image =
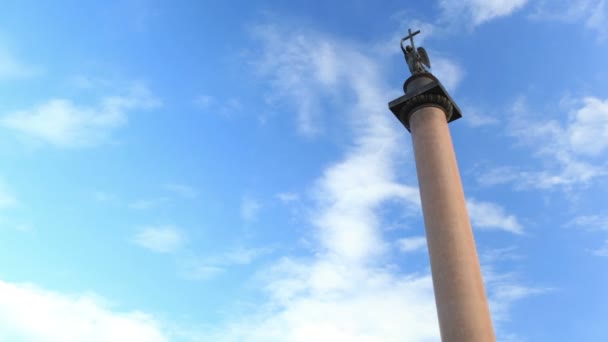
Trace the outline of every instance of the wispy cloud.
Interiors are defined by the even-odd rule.
[[[245,266],[251,264],[260,258],[273,252],[273,248],[266,247],[254,248],[249,248],[239,247],[217,255],[201,258],[195,258],[179,261],[180,274],[186,279],[199,280],[208,280],[228,271],[235,266]]]
[[[495,167],[480,174],[478,179],[481,184],[490,185],[505,183],[513,183],[517,189],[545,189],[560,188],[569,189],[576,185],[587,185],[599,178],[608,175],[608,164],[604,161],[597,159],[604,151],[608,150],[607,136],[608,128],[608,100],[590,97],[569,101],[572,107],[567,122],[563,124],[556,120],[534,121],[529,114],[533,111],[528,107],[524,97],[517,99],[513,106],[511,119],[508,131],[521,145],[530,147],[534,152],[534,156],[543,162],[541,169],[525,169],[520,167],[506,166]]]
[[[165,226],[149,226],[140,228],[133,238],[133,240],[137,245],[155,252],[162,253],[169,253],[177,251],[186,242],[182,232],[177,227],[169,225]]]
[[[259,213],[262,208],[261,203],[256,199],[248,195],[246,195],[241,199],[240,214],[242,219],[247,222],[251,222],[257,220]]]
[[[464,122],[468,124],[469,126],[474,127],[478,127],[496,125],[500,123],[500,120],[496,116],[492,116],[484,113],[479,109],[471,106],[466,106],[462,111],[467,113],[463,118]]]
[[[442,16],[448,20],[455,21],[455,20],[469,22],[474,26],[476,26],[494,19],[510,15],[514,12],[526,6],[527,0],[513,0],[509,1],[503,0],[440,0],[439,5],[442,11]]]
[[[114,86],[114,82],[107,78],[90,75],[82,74],[76,74],[69,77],[68,80],[68,84],[72,87],[82,90],[109,89],[110,89]]]
[[[147,210],[157,208],[161,206],[170,202],[170,198],[166,197],[156,197],[152,198],[139,199],[134,201],[128,204],[129,207],[133,209],[143,210]]]
[[[592,253],[597,256],[606,257],[608,257],[608,240],[605,240],[603,245],[600,247],[596,249],[592,250]]]
[[[194,105],[199,109],[204,110],[209,109],[212,104],[213,104],[215,100],[212,96],[208,95],[198,95],[193,101]]]
[[[415,237],[411,237],[399,239],[397,241],[397,246],[401,252],[413,252],[418,251],[425,250],[427,245],[426,238],[425,236],[417,236]]]
[[[586,97],[581,100],[582,106],[574,111],[571,115],[570,121],[565,130],[569,145],[568,147],[571,152],[578,153],[590,156],[597,156],[608,150],[608,99],[601,99],[593,97]]]
[[[196,189],[188,185],[176,183],[163,184],[162,189],[168,193],[166,195],[146,198],[141,198],[128,203],[128,207],[139,210],[147,210],[154,209],[165,206],[173,202],[176,196],[188,199],[193,199],[197,197],[198,193]]]
[[[226,99],[219,99],[213,96],[207,94],[203,94],[198,96],[194,98],[193,103],[194,107],[199,110],[212,113],[226,117],[231,117],[238,113],[242,111],[243,107],[241,102],[237,97],[233,97]]]
[[[198,195],[198,191],[193,187],[185,184],[177,183],[169,183],[164,185],[164,189],[185,198],[191,198],[189,199],[196,198]]]
[[[397,277],[389,272],[380,269],[374,270],[356,267],[331,260],[320,261],[311,264],[285,259],[265,273],[269,283],[267,290],[272,299],[268,308],[276,308],[272,311],[264,310],[262,314],[248,316],[241,320],[232,322],[221,330],[210,336],[209,340],[220,341],[246,340],[251,341],[321,341],[325,340],[338,341],[431,341],[439,338],[430,277]],[[375,312],[371,317],[368,312]]]
[[[519,341],[523,340],[512,333],[505,331],[505,322],[509,322],[511,309],[516,303],[530,297],[550,293],[556,289],[544,286],[535,286],[527,284],[520,279],[516,273],[499,271],[500,264],[505,261],[512,261],[524,259],[516,246],[509,246],[507,247],[485,250],[480,253],[480,259],[482,271],[490,306],[490,308],[498,340]]]
[[[10,51],[7,48],[0,45],[0,80],[9,80],[29,78],[33,77],[41,73],[42,69],[36,66],[30,65],[18,58]]]
[[[0,209],[1,209],[11,208],[16,206],[20,203],[19,202],[15,196],[7,189],[7,187],[0,182]]]
[[[231,322],[209,340],[290,341],[319,340],[353,341],[366,339],[419,341],[438,339],[438,332],[430,278],[393,274],[375,263],[389,252],[389,245],[382,236],[381,217],[377,210],[385,201],[398,200],[417,211],[419,201],[417,188],[397,183],[396,164],[403,152],[397,142],[403,137],[401,129],[386,112],[387,94],[392,94],[381,79],[377,62],[346,43],[312,32],[296,32],[284,27],[265,27],[257,30],[265,33],[257,36],[265,50],[261,54],[265,64],[272,60],[279,64],[268,65],[269,78],[277,82],[278,94],[300,104],[312,100],[318,85],[331,85],[336,96],[353,96],[353,106],[342,110],[352,124],[354,141],[342,158],[330,165],[314,183],[311,195],[314,202],[309,219],[315,229],[313,237],[317,242],[312,259],[285,258],[263,273],[268,300],[259,313]],[[303,122],[310,113],[303,111],[298,119],[298,130],[306,129]],[[355,69],[342,67],[345,60],[359,66]],[[371,319],[367,312],[377,313]]]
[[[490,265],[499,262],[507,260],[519,260],[525,258],[520,254],[517,246],[507,246],[509,247],[496,248],[484,250],[479,253],[480,263]]]
[[[608,232],[608,215],[582,215],[576,217],[567,223],[564,225],[568,227],[573,227],[589,232]],[[599,247],[593,247],[588,249],[593,255],[606,257],[608,254],[608,240],[605,240],[603,244]]]
[[[126,125],[130,111],[154,108],[160,106],[160,101],[151,94],[146,87],[139,85],[131,87],[125,95],[110,96],[104,97],[96,106],[86,106],[78,105],[69,99],[55,98],[29,109],[19,110],[0,117],[0,125],[37,140],[58,147],[78,148],[97,145],[108,140],[113,130]]]
[[[161,323],[150,315],[140,311],[121,312],[109,309],[98,296],[65,294],[46,290],[31,284],[10,283],[0,280],[0,340],[7,341],[39,341],[43,342],[64,341],[141,341],[158,342],[169,341],[169,336],[163,331]]]
[[[294,31],[289,45],[284,44],[282,35],[273,26],[257,26],[254,31],[258,40],[264,44],[261,57],[256,60],[253,65],[261,76],[269,78],[272,90],[268,95],[267,100],[270,104],[284,103],[297,113],[297,129],[302,135],[310,137],[319,134],[323,129],[318,115],[320,108],[320,100],[323,96],[323,90],[328,88],[334,83],[343,64],[336,62],[332,42],[323,42],[312,51],[302,51],[309,47],[310,39],[307,38],[307,33],[302,31]]]
[[[553,288],[547,288],[533,287],[520,284],[511,279],[505,279],[503,278],[499,280],[488,279],[488,287],[491,294],[490,299],[491,303],[490,304],[492,316],[495,321],[508,321],[510,317],[509,313],[512,305],[516,302],[531,296],[540,295],[553,291]]]
[[[196,281],[204,281],[215,278],[225,272],[225,268],[223,267],[211,265],[201,262],[195,261],[191,261],[185,262],[183,261],[179,263],[179,272],[180,276],[186,279]]]
[[[268,247],[264,248],[241,248],[243,247],[231,250],[224,254],[206,259],[211,263],[218,265],[247,265],[251,263],[255,260],[264,255],[271,253],[273,249]]]
[[[117,196],[114,194],[103,191],[96,191],[93,193],[93,197],[96,201],[104,203],[113,203],[117,201]]]
[[[572,226],[589,231],[608,231],[608,215],[582,215],[576,217],[566,224],[568,226]]]
[[[515,215],[510,215],[506,214],[503,208],[495,203],[478,201],[474,199],[467,199],[467,207],[473,227],[482,230],[501,230],[517,234],[523,234],[523,228]]]
[[[441,57],[433,57],[432,64],[432,73],[440,79],[442,83],[447,89],[449,91],[454,91],[464,76],[464,72],[461,66],[455,62],[449,59]]]
[[[286,204],[287,203],[289,203],[297,201],[301,198],[300,197],[297,193],[291,192],[281,192],[283,193],[278,193],[276,196],[280,201]]]
[[[4,212],[5,210],[14,209],[20,207],[21,205],[20,201],[16,197],[8,186],[0,180],[0,211]],[[19,222],[19,220],[14,220],[6,215],[0,215],[0,227],[5,228],[10,228],[20,232],[30,232],[34,230],[31,225],[27,223]]]
[[[595,32],[599,40],[603,40],[608,38],[608,5],[605,0],[571,0],[563,1],[553,0],[549,1],[544,0],[536,2],[535,10],[530,17],[535,20],[542,20],[568,22],[583,22],[586,28]]]

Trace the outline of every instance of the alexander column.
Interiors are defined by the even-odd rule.
[[[461,117],[460,110],[435,76],[425,69],[430,67],[430,61],[423,47],[415,48],[413,37],[421,31],[413,32],[409,29],[409,35],[401,40],[401,46],[412,76],[405,81],[404,88],[405,95],[390,102],[389,108],[411,134],[413,143],[423,213],[441,336],[443,342],[480,342],[495,341],[494,334],[475,244],[450,133],[448,123]],[[407,39],[411,43],[404,48],[404,43]]]

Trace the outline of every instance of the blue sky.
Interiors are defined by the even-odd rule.
[[[360,1],[327,3],[304,1],[208,2],[127,0],[102,3],[7,1],[0,13],[0,272],[0,341],[437,341],[439,337],[410,136],[388,109],[387,102],[399,96],[408,72],[398,44],[409,28],[422,30],[418,42],[428,50],[433,69],[462,109],[463,118],[450,124],[497,335],[500,341],[605,341],[608,312],[608,213],[605,202],[608,185],[608,4],[605,0],[545,1]]]

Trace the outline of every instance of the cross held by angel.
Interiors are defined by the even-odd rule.
[[[423,73],[428,73],[427,68],[431,68],[430,61],[426,50],[422,47],[415,48],[413,37],[421,32],[419,30],[413,33],[412,33],[411,29],[408,29],[408,36],[401,39],[401,48],[405,56],[406,62],[412,75]],[[404,42],[410,39],[410,45],[404,46]]]

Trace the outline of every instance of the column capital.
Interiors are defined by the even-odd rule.
[[[394,100],[389,103],[389,108],[409,132],[410,130],[409,120],[411,114],[421,107],[432,106],[443,109],[446,114],[447,123],[458,119],[462,116],[458,107],[437,78],[428,72],[421,74],[416,74],[407,79],[404,84],[405,95]]]

